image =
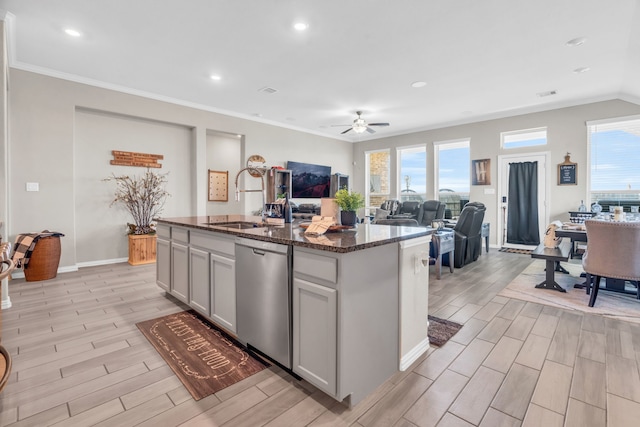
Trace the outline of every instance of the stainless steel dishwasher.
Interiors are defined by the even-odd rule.
[[[292,369],[292,355],[291,284],[291,251],[290,246],[237,237],[235,241],[237,300],[237,333],[240,341],[255,349],[287,368]]]

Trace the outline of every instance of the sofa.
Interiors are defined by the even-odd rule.
[[[431,226],[433,220],[444,219],[445,204],[435,200],[430,200],[425,202],[411,201],[400,202],[397,200],[386,200],[377,211],[372,221],[377,224],[398,225],[407,225],[403,221],[396,224],[392,223],[395,220],[412,219],[416,221],[419,226]]]

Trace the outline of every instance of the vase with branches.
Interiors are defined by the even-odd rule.
[[[146,173],[141,176],[117,175],[114,174],[103,181],[115,181],[116,187],[113,200],[110,205],[118,204],[123,206],[133,217],[133,223],[128,223],[129,230],[129,234],[139,235],[146,234],[155,234],[155,229],[153,219],[159,215],[163,210],[166,199],[170,195],[165,188],[167,181],[167,174],[160,174],[147,169]]]

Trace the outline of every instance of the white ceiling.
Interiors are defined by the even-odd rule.
[[[640,99],[640,0],[273,0],[0,0],[0,9],[8,13],[10,66],[255,120],[352,141],[397,135],[431,128],[620,97],[638,103]],[[348,127],[331,127],[352,122],[358,109],[368,122],[391,122],[390,127],[378,128],[376,134],[339,134]],[[83,37],[73,38],[62,31],[69,26],[81,32]],[[293,29],[294,22],[305,21],[310,27],[302,33]],[[586,43],[569,48],[565,42],[582,36]],[[556,90],[558,95],[541,97],[537,93]],[[428,83],[422,88],[410,87],[415,80]],[[259,90],[267,86],[278,91],[269,95]],[[578,67],[590,67],[589,72],[573,73]],[[223,79],[214,82],[209,75],[218,73]]]

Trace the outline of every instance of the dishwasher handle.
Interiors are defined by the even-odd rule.
[[[261,249],[252,248],[252,251],[254,255],[258,255],[263,256],[266,254],[266,251],[260,250]]]

